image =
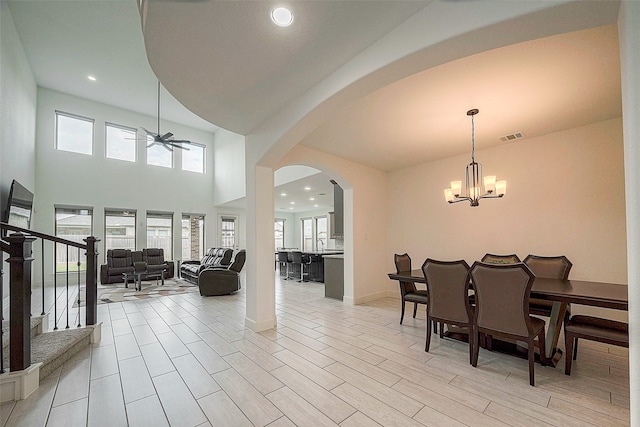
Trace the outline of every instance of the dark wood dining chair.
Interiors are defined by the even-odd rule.
[[[529,254],[523,261],[536,277],[567,280],[572,266],[572,264],[566,256],[541,256]],[[553,301],[546,300],[535,298],[530,298],[530,313],[532,314],[550,317]],[[567,319],[570,314],[570,308],[567,306]]]
[[[476,307],[474,311],[474,345],[472,361],[473,367],[477,366],[479,349],[478,333],[483,333],[497,337],[523,341],[527,342],[528,350],[529,372],[530,384],[534,386],[535,340],[537,336],[540,354],[540,363],[546,365],[545,340],[545,324],[544,320],[529,315],[529,300],[531,288],[535,278],[533,274],[523,263],[498,265],[476,262],[471,266],[471,277],[476,299]]]
[[[401,295],[401,313],[400,324],[402,324],[405,311],[405,302],[414,302],[413,318],[416,318],[417,308],[417,304],[427,304],[428,300],[428,295],[426,290],[421,290],[417,289],[414,282],[406,282],[400,281],[399,283]],[[394,254],[394,262],[398,273],[405,271],[411,271],[411,257],[406,253],[402,254]]]
[[[629,348],[629,335],[627,323],[585,315],[575,315],[565,322],[564,332],[565,336],[565,374],[570,376],[572,364],[572,360],[576,360],[578,343],[579,338],[625,347]]]
[[[489,253],[486,253],[481,260],[483,263],[492,264],[514,264],[522,262],[516,254],[502,255],[493,254]]]
[[[464,260],[454,261],[442,261],[427,259],[421,267],[426,281],[429,298],[427,309],[427,326],[433,322],[440,322],[440,337],[443,337],[444,324],[453,325],[466,328],[469,334],[469,354],[471,363],[474,336],[473,331],[473,308],[470,304],[468,296],[469,288],[469,266]],[[426,334],[425,352],[429,352],[431,337],[431,328],[427,327]]]

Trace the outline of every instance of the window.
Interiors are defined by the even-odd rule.
[[[162,144],[155,144],[147,147],[147,165],[154,165],[169,168],[173,168],[173,151],[169,150],[167,147]],[[147,136],[147,145],[151,144],[154,141],[152,136]]]
[[[92,235],[92,208],[77,208],[55,207],[55,218],[56,236],[71,241],[85,244],[84,239]],[[67,263],[69,271],[86,270],[86,251],[59,243],[56,243],[56,272],[67,271]]]
[[[313,245],[312,222],[312,218],[301,218],[302,232],[302,251],[313,251]]]
[[[328,221],[327,216],[315,217],[316,226],[315,229],[315,240],[316,250],[322,250],[326,249],[328,232],[327,234],[328,226]]]
[[[182,260],[200,260],[204,255],[204,215],[184,214],[182,216]]]
[[[147,212],[147,248],[163,248],[165,259],[172,259],[172,237],[173,213],[167,213]]]
[[[107,249],[126,249],[135,250],[136,242],[135,243],[136,229],[136,212],[123,210],[109,210],[105,209],[105,257]]]
[[[181,150],[182,158],[182,170],[195,172],[200,173],[205,173],[205,146],[203,145],[193,143],[189,145],[183,145],[190,150]]]
[[[232,216],[220,216],[221,243],[221,247],[226,248],[235,248],[236,244],[236,222],[237,218]]]
[[[83,154],[92,155],[93,143],[93,129],[94,121],[95,120],[56,111],[56,149]]]
[[[275,245],[275,249],[281,248],[285,248],[284,241],[284,230],[285,220],[283,219],[275,219],[274,224]]]
[[[106,157],[109,158],[132,162],[136,162],[136,151],[137,133],[136,129],[130,128],[108,123],[105,124],[106,134]]]

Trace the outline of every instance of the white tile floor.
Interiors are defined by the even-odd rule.
[[[262,426],[315,426],[319,425],[364,426],[490,426],[505,425],[608,426],[629,424],[628,350],[581,340],[579,355],[570,378],[564,375],[561,367],[553,368],[536,365],[536,387],[529,387],[527,360],[481,350],[477,369],[469,366],[467,344],[433,336],[430,354],[424,352],[424,313],[412,320],[409,309],[403,325],[399,325],[399,299],[388,298],[357,306],[348,306],[337,300],[325,299],[323,284],[276,281],[278,328],[258,334],[244,328],[245,292],[229,296],[203,298],[194,293],[99,306],[99,318],[103,323],[101,343],[87,348],[42,382],[36,393],[25,400],[0,406],[0,425],[5,426]]]

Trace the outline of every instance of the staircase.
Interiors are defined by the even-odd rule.
[[[2,354],[0,364],[0,403],[26,398],[38,388],[40,382],[89,344],[100,341],[100,325],[97,321],[97,253],[95,249],[98,240],[91,236],[83,240],[86,244],[71,241],[14,226],[0,222],[1,235],[0,243],[1,253],[9,256],[0,269],[0,283],[6,286],[6,280],[2,280],[2,274],[10,272],[8,292],[9,307],[7,311],[3,296],[8,294],[6,288],[0,292],[0,311],[2,318],[11,320],[2,322]],[[40,286],[32,283],[33,254],[32,245],[39,239],[41,254],[48,253],[54,255],[50,259],[52,266],[46,268],[44,256],[40,261],[42,281]],[[86,265],[84,277],[84,302],[79,299],[81,285],[80,260],[81,250],[86,254]],[[60,245],[66,253],[66,271],[60,271],[60,261],[56,254]],[[77,264],[71,264],[68,259],[70,251],[77,251]],[[33,289],[39,291],[42,301],[32,300]],[[44,286],[46,275],[53,278],[53,284]],[[69,299],[70,289],[76,292],[77,301]],[[44,332],[51,327],[49,316],[49,312],[53,320],[53,330]],[[58,327],[58,322],[63,323],[66,316],[66,326]],[[32,312],[41,312],[41,316],[31,316]],[[78,268],[71,274],[70,269],[72,265]],[[80,327],[82,319],[87,327]],[[73,324],[78,327],[70,328],[70,319]],[[71,277],[78,279],[72,284]]]
[[[33,380],[40,382],[60,367],[65,362],[92,343],[99,341],[100,331],[99,327],[92,326],[81,328],[67,329],[49,332],[43,332],[43,325],[47,320],[47,316],[31,317],[31,366],[39,368],[38,377]],[[16,386],[11,372],[7,368],[5,373],[0,375],[0,404],[18,399],[16,394],[21,386]],[[2,353],[4,357],[4,367],[9,366],[9,357],[10,353],[9,334],[5,333],[2,340]],[[3,330],[7,330],[10,322],[4,321],[2,325]]]

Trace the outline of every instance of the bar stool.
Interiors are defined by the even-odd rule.
[[[280,275],[282,278],[283,274],[283,267],[285,268],[285,272],[284,276],[288,278],[288,252],[284,251],[278,251],[277,256],[277,262],[279,266],[280,270]]]
[[[296,274],[297,272],[296,266],[301,266],[299,267],[300,275],[300,281],[302,281],[302,252],[298,251],[293,251],[289,253],[290,257],[289,260],[288,265],[292,265],[292,272],[288,271],[287,280],[295,279],[295,277],[291,277],[291,273]]]

